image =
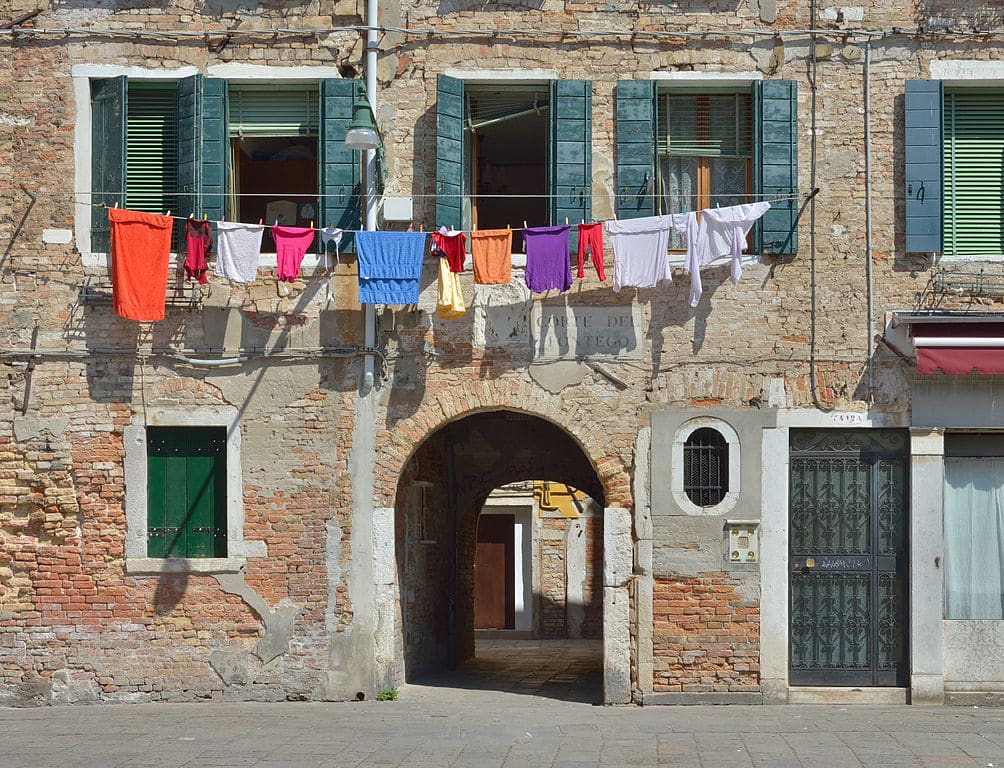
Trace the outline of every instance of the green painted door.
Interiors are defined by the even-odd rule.
[[[907,644],[908,619],[907,480],[909,454],[907,433],[899,430],[791,430],[789,526],[790,604],[790,683],[796,685],[869,686],[904,686],[908,685]]]

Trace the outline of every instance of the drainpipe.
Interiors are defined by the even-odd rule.
[[[377,52],[378,0],[367,0],[365,22],[367,27],[364,66],[366,93],[375,122],[377,118]],[[377,227],[377,150],[366,150],[364,157],[364,230],[375,231]],[[375,308],[374,304],[364,304],[364,347],[372,350],[376,346]],[[374,384],[374,355],[367,355],[364,365],[363,392],[369,392]]]
[[[874,358],[872,347],[874,337],[873,280],[871,197],[871,131],[870,108],[870,39],[866,38],[865,45],[863,78],[864,98],[864,143],[865,165],[865,217],[867,296],[867,343],[868,367],[868,397],[870,402],[874,400]]]

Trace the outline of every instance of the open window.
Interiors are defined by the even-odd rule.
[[[574,80],[474,84],[440,74],[437,87],[436,225],[459,229],[514,229],[514,250],[523,250],[521,229],[524,221],[531,227],[569,223],[574,224],[591,218],[591,82]],[[574,229],[570,239],[572,248],[576,247]]]
[[[750,202],[753,188],[752,168],[751,95],[747,88],[746,92],[666,92],[658,94],[657,135],[658,155],[657,196],[656,202],[658,214],[681,213]],[[671,234],[671,248],[685,249],[684,236],[674,230]]]
[[[316,86],[288,86],[281,90],[271,87],[251,85],[230,85],[228,96],[229,118],[229,146],[233,185],[228,207],[234,220],[248,222],[262,220],[268,224],[278,223],[285,226],[310,226],[311,221],[320,221],[318,202],[319,114],[319,94]],[[275,250],[270,228],[266,228],[262,245],[263,251]]]

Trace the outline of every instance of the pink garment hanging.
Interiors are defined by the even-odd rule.
[[[293,282],[297,277],[305,254],[311,247],[314,241],[315,231],[309,228],[281,226],[272,226],[272,233],[276,244],[277,264],[277,281]]]

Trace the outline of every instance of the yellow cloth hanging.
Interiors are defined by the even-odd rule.
[[[437,315],[444,320],[458,319],[466,313],[464,301],[459,280],[459,273],[452,273],[447,258],[440,258],[439,276],[438,285],[439,295],[437,307]]]

